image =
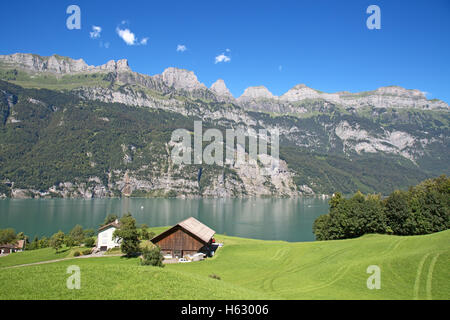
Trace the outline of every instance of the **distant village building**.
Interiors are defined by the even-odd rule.
[[[18,240],[16,244],[6,244],[0,245],[0,254],[8,254],[18,252],[22,252],[25,248],[25,240]]]
[[[152,239],[151,242],[160,247],[164,255],[170,255],[175,258],[180,258],[200,252],[204,253],[209,256],[213,254],[214,250],[213,247],[215,231],[192,217],[179,223],[168,230],[160,234]]]
[[[119,221],[116,219],[114,222],[110,223],[99,228],[98,231],[97,248],[102,251],[105,251],[110,249],[115,248],[120,246],[120,242],[115,238],[113,237],[114,231],[118,229],[120,226]]]

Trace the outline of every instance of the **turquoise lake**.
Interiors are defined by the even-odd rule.
[[[268,240],[281,240],[295,242],[315,240],[312,228],[314,220],[320,215],[327,213],[329,208],[328,200],[319,198],[271,199],[161,199],[122,198],[120,199],[29,199],[20,200],[12,199],[0,200],[0,228],[13,228],[18,232],[22,231],[32,239],[35,236],[50,236],[59,230],[66,232],[70,231],[76,224],[95,229],[102,223],[107,214],[112,213],[119,215],[129,212],[134,216],[139,224],[144,223],[151,227],[158,226],[170,226],[192,216],[214,229],[217,233],[241,237]]]

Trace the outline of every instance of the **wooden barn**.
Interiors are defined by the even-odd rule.
[[[172,255],[172,257],[182,257],[200,252],[210,255],[213,250],[212,248],[213,238],[215,231],[192,217],[179,223],[168,230],[160,234],[152,239],[151,242],[160,247],[164,255]]]

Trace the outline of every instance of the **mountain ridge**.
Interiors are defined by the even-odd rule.
[[[420,92],[393,86],[356,94],[345,92],[330,95],[300,84],[279,97],[273,96],[266,87],[251,87],[243,98],[233,99],[223,80],[218,80],[208,89],[192,71],[168,67],[161,75],[150,76],[131,71],[127,60],[111,61],[99,67],[89,66],[82,60],[75,60],[58,56],[44,58],[20,54],[13,58],[0,56],[0,197],[54,197],[168,196],[187,197],[291,197],[301,195],[331,194],[336,191],[351,193],[355,191],[389,193],[394,189],[416,184],[426,178],[450,172],[450,115],[447,104],[429,100]],[[280,133],[280,165],[267,176],[261,175],[259,168],[230,166],[224,167],[204,166],[201,181],[197,181],[199,167],[173,165],[170,160],[170,151],[176,144],[169,139],[175,129],[185,128],[193,133],[193,121],[203,120],[204,128],[241,129],[245,132],[277,129]]]
[[[20,67],[29,72],[47,72],[59,75],[68,75],[81,73],[110,72],[124,73],[128,72],[163,82],[169,87],[188,91],[203,90],[211,91],[216,96],[216,100],[222,101],[224,97],[233,102],[254,109],[254,105],[262,99],[267,99],[272,103],[287,104],[308,99],[321,99],[334,103],[346,104],[357,107],[363,103],[376,105],[382,103],[392,105],[396,102],[403,106],[427,109],[438,109],[449,110],[449,105],[443,101],[438,99],[427,100],[425,93],[416,89],[408,89],[398,86],[384,86],[374,90],[352,93],[347,91],[332,93],[325,93],[302,84],[296,85],[280,96],[274,96],[265,86],[258,86],[248,87],[240,97],[235,98],[228,90],[224,81],[219,79],[209,88],[200,82],[193,71],[172,67],[166,68],[161,74],[147,75],[132,71],[126,58],[117,61],[111,60],[101,66],[90,66],[81,59],[75,60],[71,58],[55,55],[44,57],[34,54],[15,53],[10,55],[0,55],[0,63],[12,67]],[[219,92],[213,88],[220,84],[221,88]],[[404,99],[413,99],[412,103],[407,103]]]

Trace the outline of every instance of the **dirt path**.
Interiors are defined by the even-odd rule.
[[[53,263],[64,261],[77,259],[96,258],[109,257],[113,257],[122,256],[122,254],[113,254],[109,255],[92,255],[76,257],[71,257],[59,259],[44,261],[19,265],[12,266],[1,268],[0,269],[0,270],[16,268],[23,267],[38,265]]]

